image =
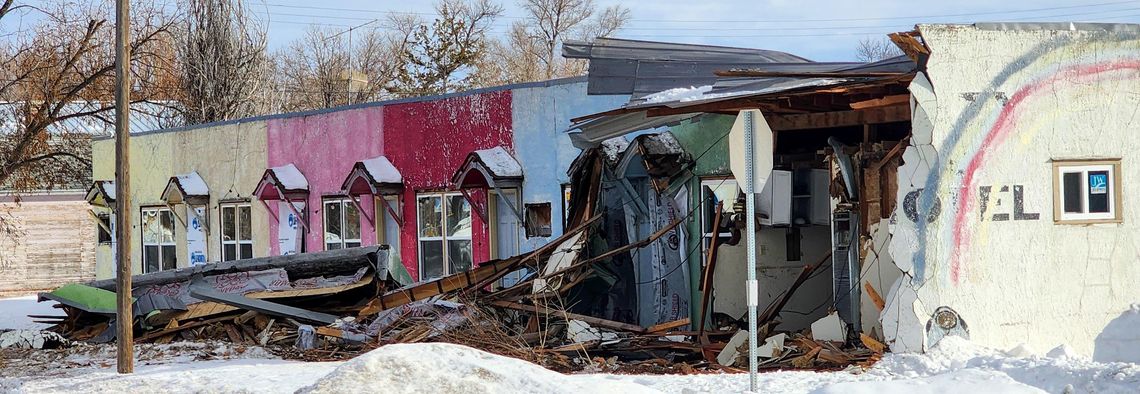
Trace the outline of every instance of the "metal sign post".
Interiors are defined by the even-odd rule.
[[[746,205],[746,243],[747,277],[748,333],[749,352],[748,356],[750,391],[755,392],[757,388],[757,329],[758,283],[756,277],[756,256],[755,239],[756,229],[755,194],[755,169],[753,163],[755,152],[754,142],[755,122],[753,111],[747,111],[743,113],[745,125],[744,130],[745,163]]]
[[[746,220],[747,280],[746,285],[748,313],[750,390],[755,392],[757,384],[757,333],[758,283],[756,277],[756,199],[756,195],[765,186],[774,166],[773,152],[774,148],[773,132],[759,110],[746,110],[740,112],[729,134],[729,149],[730,169],[746,197]]]

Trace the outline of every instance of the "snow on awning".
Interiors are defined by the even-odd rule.
[[[160,198],[169,204],[177,204],[181,203],[194,204],[204,204],[209,202],[209,190],[206,183],[196,171],[189,172],[191,173],[176,175],[171,177]]]
[[[106,208],[113,208],[115,203],[116,190],[114,181],[98,180],[93,182],[92,186],[88,190],[86,194],[86,201],[91,205]]]
[[[669,178],[679,173],[693,161],[670,132],[664,132],[656,134],[645,134],[634,138],[626,149],[617,165],[617,174],[627,176],[647,176],[655,178]],[[644,166],[632,166],[639,161]]]
[[[378,156],[365,160],[356,162],[342,185],[342,189],[347,194],[354,196],[366,194],[376,195],[397,194],[403,191],[404,187],[401,174],[385,156]]]
[[[306,178],[294,164],[290,163],[283,166],[269,168],[265,171],[253,194],[260,200],[281,200],[307,196],[309,191],[309,185]]]
[[[457,189],[480,188],[489,187],[493,188],[510,187],[520,187],[523,180],[523,173],[521,165],[514,156],[502,147],[495,147],[490,149],[478,150],[469,154],[463,163],[452,177],[452,184]]]

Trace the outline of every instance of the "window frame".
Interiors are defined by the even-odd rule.
[[[434,279],[439,278],[427,278],[423,277],[424,269],[424,263],[423,242],[439,242],[442,246],[442,273],[440,278],[455,274],[451,270],[449,251],[449,241],[468,241],[472,256],[472,270],[474,266],[474,244],[473,233],[467,237],[447,236],[448,225],[447,218],[449,197],[460,197],[468,207],[468,217],[472,224],[472,230],[474,230],[474,207],[461,192],[445,191],[437,192],[417,192],[415,196],[416,212],[416,227],[415,231],[416,237],[418,273],[419,280]],[[440,235],[429,237],[422,236],[423,218],[419,211],[419,206],[421,198],[440,198],[441,215],[440,220]]]
[[[403,200],[401,195],[393,194],[387,194],[383,195],[373,195],[374,218],[376,218],[375,233],[377,245],[388,245],[392,248],[397,250],[400,248],[401,236],[401,230],[399,222],[400,218],[392,215],[388,210],[383,199],[399,215],[403,215]],[[387,236],[389,220],[393,221],[392,225],[395,227],[396,239],[390,239]]]
[[[167,206],[158,205],[154,206],[140,206],[139,211],[140,246],[142,269],[143,273],[150,273],[178,269],[177,226],[177,220],[172,209]],[[170,216],[170,242],[163,242],[160,235],[159,243],[146,243],[146,226],[143,224],[148,211],[153,211],[158,212],[158,219],[161,228],[162,219],[161,216],[163,212]],[[148,265],[146,249],[148,245],[158,246],[158,270],[148,270]],[[162,264],[165,254],[164,249],[169,246],[174,248],[172,252],[174,256],[174,266],[170,268],[163,268]]]
[[[96,224],[96,232],[97,234],[96,239],[98,245],[110,245],[114,244],[114,234],[107,229],[112,229],[112,218],[109,212],[95,214],[95,218],[100,222]]]
[[[572,197],[572,187],[570,183],[561,184],[561,203],[562,225],[562,231],[564,232],[568,231],[570,206],[570,202]]]
[[[221,248],[221,261],[231,261],[254,257],[254,246],[252,204],[247,201],[230,201],[219,203],[218,207],[220,228],[218,232]],[[249,240],[241,239],[241,222],[240,208],[248,208],[250,212],[250,229]],[[234,209],[234,227],[235,239],[227,241],[225,232],[226,226],[225,209]],[[233,259],[229,259],[226,252],[226,245],[234,245],[235,255]],[[242,257],[241,245],[249,245],[250,257]]]
[[[1052,165],[1054,217],[1054,224],[1078,224],[1119,223],[1123,222],[1123,212],[1122,201],[1123,197],[1121,177],[1121,159],[1096,159],[1094,160],[1053,160]],[[1088,212],[1088,175],[1089,171],[1108,171],[1108,212]],[[1081,201],[1082,213],[1068,213],[1064,211],[1065,202],[1063,176],[1068,173],[1079,173],[1081,181]]]
[[[702,256],[706,255],[713,233],[706,231],[706,223],[709,224],[716,218],[705,218],[705,214],[713,208],[705,205],[708,203],[703,193],[705,186],[720,186],[735,185],[738,191],[738,194],[742,192],[738,183],[733,177],[710,177],[708,178],[701,178],[698,197],[701,205],[700,212],[699,224],[702,246],[701,245]],[[732,232],[720,232],[718,238],[724,240],[732,237]],[[722,216],[722,223],[725,217]]]
[[[356,206],[350,197],[342,196],[329,196],[323,198],[321,203],[322,231],[322,242],[323,250],[327,250],[344,249],[352,247],[359,247],[363,245],[362,240],[363,238],[362,233],[363,229],[360,223],[360,213]],[[339,221],[340,221],[339,247],[330,249],[326,234],[329,232],[328,219],[328,214],[327,210],[329,205],[334,205],[339,203],[340,207]],[[357,238],[345,238],[345,230],[348,223],[345,209],[350,208],[357,211]],[[356,244],[350,247],[349,244]]]

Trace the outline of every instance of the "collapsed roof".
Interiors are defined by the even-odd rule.
[[[808,64],[810,60],[788,53],[772,50],[658,42],[610,38],[599,38],[591,42],[568,40],[563,43],[563,58],[589,59],[587,92],[591,95],[620,94],[630,94],[637,97],[673,88],[704,85],[715,81],[713,71],[735,68],[750,68],[764,64]]]
[[[909,80],[916,68],[915,56],[900,56],[871,63],[819,63],[777,51],[609,39],[600,39],[593,43],[572,42],[563,48],[564,57],[590,60],[588,94],[631,94],[631,100],[620,108],[573,119],[570,138],[580,148],[593,147],[608,139],[636,131],[673,125],[702,113],[714,112],[735,113],[742,109],[760,109],[769,115],[848,111],[903,105],[901,97],[892,97],[889,102],[868,103],[862,108],[854,108],[855,103],[906,93],[904,82]],[[872,115],[876,119],[896,119],[898,114]],[[803,97],[817,93],[825,93],[817,97]]]

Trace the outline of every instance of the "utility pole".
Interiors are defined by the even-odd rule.
[[[129,120],[130,90],[130,48],[128,44],[130,33],[129,0],[116,0],[116,40],[115,44],[116,54],[115,136],[116,148],[116,204],[117,274],[117,315],[116,319],[117,357],[117,371],[122,374],[133,373],[133,334],[131,242],[131,209],[129,165],[129,143],[130,139]]]

